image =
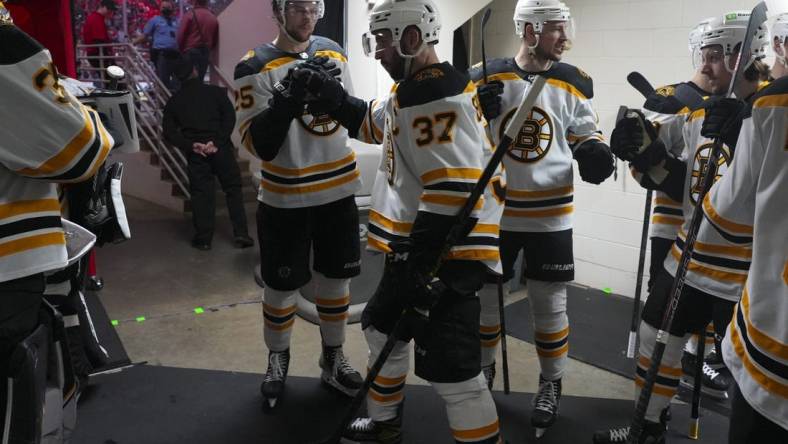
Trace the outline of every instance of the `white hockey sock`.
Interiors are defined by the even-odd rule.
[[[480,373],[477,377],[461,382],[455,383],[441,383],[431,382],[436,391],[445,401],[449,424],[456,443],[479,443],[498,442],[499,432],[499,422],[494,402],[486,384],[484,376]]]
[[[263,300],[263,307],[264,325],[263,332],[265,343],[269,350],[274,351],[283,351],[289,348],[292,328],[295,321],[296,305],[296,291],[281,291],[266,287],[264,291]]]
[[[335,347],[340,346],[345,342],[345,331],[350,301],[349,289],[350,285],[350,279],[334,279],[328,278],[318,272],[314,272],[313,276],[315,288],[315,302],[320,321],[320,329],[323,343],[327,346]]]
[[[534,325],[534,340],[541,367],[541,374],[546,380],[553,381],[562,377],[568,361],[568,348],[569,322],[566,313],[566,282],[551,282],[529,279],[527,286],[528,298],[530,303]]]
[[[486,283],[478,293],[481,307],[480,319],[481,359],[481,365],[484,367],[492,364],[495,362],[497,350],[501,337],[501,331],[498,298],[498,285]]]
[[[370,387],[367,397],[367,412],[370,418],[376,421],[383,421],[396,418],[398,407],[403,401],[403,393],[410,362],[409,356],[410,344],[402,341],[397,341],[388,358]],[[388,337],[371,326],[364,330],[369,348],[368,370],[373,365]]]
[[[646,413],[646,419],[653,422],[659,422],[661,412],[669,405],[670,401],[677,391],[682,370],[680,364],[683,346],[687,341],[688,334],[683,337],[670,335],[660,365],[657,379],[654,386]],[[657,329],[649,325],[645,322],[641,322],[640,329],[640,346],[635,378],[635,399],[637,400],[644,385],[644,379],[650,365],[656,341]]]

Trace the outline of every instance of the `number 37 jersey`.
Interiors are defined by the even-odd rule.
[[[359,132],[359,139],[366,142],[383,144],[383,151],[373,190],[368,239],[368,249],[384,252],[390,251],[389,243],[409,236],[419,211],[449,216],[455,215],[464,204],[479,179],[491,153],[491,146],[485,135],[485,121],[478,104],[476,88],[467,76],[445,63],[427,66],[393,88],[389,96],[372,102]],[[498,248],[499,221],[502,210],[502,200],[496,192],[502,189],[500,169],[494,176],[472,214],[478,221],[468,236],[451,249],[448,259],[481,261],[492,270],[500,273],[500,258]]]
[[[576,67],[563,63],[554,63],[549,70],[538,74],[548,79],[531,112],[503,159],[507,185],[505,209],[501,224],[502,230],[526,232],[553,232],[572,228],[573,198],[573,149],[591,139],[603,140],[599,129],[597,115],[592,106],[593,82],[588,75]],[[504,86],[502,101],[501,115],[490,121],[490,134],[495,145],[499,143],[508,124],[514,115],[524,95],[529,91],[535,76],[520,69],[512,58],[491,60],[488,64],[488,81],[501,81]],[[471,70],[471,77],[479,86],[483,81],[483,71],[477,66]]]

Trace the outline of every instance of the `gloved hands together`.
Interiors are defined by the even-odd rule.
[[[618,122],[611,135],[611,143],[610,147],[613,154],[620,159],[629,162],[634,169],[645,174],[651,167],[660,163],[667,156],[667,151],[663,142],[658,139],[653,140],[648,145],[644,147],[650,140],[647,136],[648,132],[654,134],[656,130],[645,131],[643,125],[647,125],[653,128],[652,124],[640,111],[632,110],[637,113],[638,117],[625,117]]]
[[[594,184],[599,184],[609,177],[613,172],[615,168],[613,156],[610,147],[600,141],[592,139],[584,142],[575,148],[573,156],[578,162],[580,177],[585,181]]]
[[[347,93],[339,79],[342,70],[332,61],[326,57],[317,57],[304,61],[296,67],[293,73],[294,81],[307,92],[308,111],[312,114],[320,114],[329,113],[336,110],[344,103]]]
[[[502,95],[504,90],[504,86],[503,82],[497,80],[478,86],[477,90],[480,103],[484,117],[489,121],[499,116],[502,112]]]
[[[747,105],[746,102],[733,98],[726,98],[716,97],[708,100],[704,103],[705,115],[701,130],[701,135],[707,138],[713,139],[718,138],[730,148],[734,149],[740,132],[743,120],[743,113]]]
[[[300,117],[304,111],[304,100],[306,96],[306,90],[300,82],[295,81],[294,74],[296,68],[291,68],[285,78],[281,81],[274,84],[273,96],[269,101],[269,106],[277,112],[290,118]]]

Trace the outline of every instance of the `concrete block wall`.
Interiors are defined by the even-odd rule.
[[[564,61],[579,66],[593,77],[595,85],[595,104],[603,132],[609,137],[619,105],[641,107],[643,98],[626,83],[626,75],[632,71],[639,71],[656,86],[688,79],[693,71],[687,45],[687,36],[692,27],[701,19],[738,9],[750,9],[756,4],[756,0],[563,0],[570,6],[576,27],[575,45],[565,56]],[[618,164],[618,180],[609,179],[598,187],[587,184],[576,178],[574,249],[577,269],[576,282],[598,288],[610,288],[613,292],[633,297],[646,193],[630,177],[623,163]],[[486,45],[488,57],[512,57],[516,52],[520,43],[514,35],[513,16],[516,0],[494,0],[490,6],[493,12],[487,28]],[[472,61],[480,60],[478,44],[472,50]],[[768,2],[771,10],[777,9],[784,0]],[[479,14],[473,19],[481,20]]]

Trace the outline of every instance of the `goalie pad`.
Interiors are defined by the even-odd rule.
[[[83,220],[85,227],[96,235],[96,242],[100,246],[106,243],[118,243],[130,239],[130,229],[121,192],[121,184],[123,169],[123,163],[115,163],[108,167],[104,165],[100,168],[93,181],[91,195],[88,200]]]

